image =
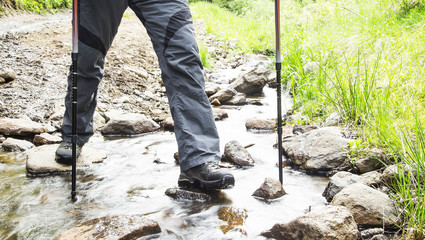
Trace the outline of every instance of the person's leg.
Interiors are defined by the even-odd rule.
[[[78,60],[78,72],[77,115],[77,133],[78,137],[77,142],[78,152],[80,151],[83,143],[87,142],[93,134],[93,117],[96,106],[97,91],[99,83],[103,77],[104,63],[104,59],[107,52],[112,43],[114,37],[117,32],[122,16],[127,6],[127,0],[85,0],[79,2],[79,27]],[[71,144],[72,120],[71,101],[72,93],[71,89],[72,85],[72,77],[69,73],[67,94],[65,98],[65,104],[66,110],[63,119],[62,130],[61,128],[63,142],[56,152],[57,161],[62,163],[71,164]]]
[[[162,72],[162,78],[166,87],[171,112],[174,122],[174,129],[178,145],[179,161],[183,178],[192,178],[188,175],[183,175],[204,164],[210,162],[218,163],[220,158],[219,139],[213,116],[212,109],[204,90],[204,81],[202,67],[194,32],[190,10],[186,0],[153,0],[149,1],[137,0],[129,0],[129,5],[135,12],[145,26],[154,46]],[[226,182],[220,182],[219,188],[234,184],[233,176],[229,175],[222,176]],[[217,177],[217,172],[210,168],[206,170]]]

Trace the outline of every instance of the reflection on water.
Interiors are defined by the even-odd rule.
[[[145,215],[159,223],[163,231],[158,239],[263,239],[258,235],[278,222],[286,222],[305,213],[309,208],[313,210],[325,206],[325,200],[321,195],[327,183],[327,178],[309,176],[289,168],[284,168],[284,188],[287,194],[281,198],[267,203],[254,198],[250,195],[261,185],[266,177],[272,177],[278,179],[277,152],[273,147],[276,141],[276,133],[253,133],[245,130],[245,120],[252,117],[267,118],[275,118],[275,90],[265,88],[265,97],[261,99],[263,106],[253,105],[244,106],[239,109],[226,109],[230,118],[217,122],[221,140],[221,149],[224,150],[224,144],[232,140],[238,140],[242,145],[255,144],[248,149],[256,161],[255,166],[250,168],[229,168],[237,180],[234,188],[213,194],[213,200],[209,203],[181,201],[176,201],[165,195],[166,189],[176,187],[179,170],[172,155],[177,151],[174,134],[170,132],[161,132],[130,138],[113,139],[105,140],[99,136],[93,138],[89,145],[107,152],[108,158],[102,163],[78,169],[77,193],[79,198],[75,203],[70,201],[70,175],[63,175],[32,178],[27,176],[22,155],[0,154],[0,238],[11,239],[51,239],[68,228],[90,219],[110,215],[140,214]],[[223,206],[229,206],[239,209],[245,209],[248,216],[243,227],[247,235],[234,230],[224,235],[219,226],[225,223],[218,218],[218,210]]]

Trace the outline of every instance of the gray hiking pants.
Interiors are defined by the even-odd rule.
[[[219,161],[219,139],[212,112],[211,106],[204,91],[204,81],[198,49],[195,39],[191,15],[187,0],[81,0],[79,12],[80,21],[79,30],[78,81],[78,113],[77,128],[78,142],[86,142],[93,134],[93,116],[96,106],[96,98],[98,86],[103,76],[104,70],[104,58],[117,32],[124,11],[129,7],[134,11],[145,27],[150,37],[157,55],[168,97],[171,113],[174,120],[174,130],[178,145],[179,159],[181,170],[183,171],[208,161]],[[71,92],[72,78],[68,76],[68,90],[65,100],[66,109],[63,120],[62,133],[64,141],[71,142],[72,121],[71,100]]]

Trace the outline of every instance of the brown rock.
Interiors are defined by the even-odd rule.
[[[77,239],[81,240],[104,239],[138,239],[144,236],[160,233],[161,231],[158,223],[143,216],[134,215],[132,216],[108,216],[87,221],[78,226],[65,231],[55,238],[55,240],[72,240]]]
[[[20,119],[2,118],[4,119],[0,119],[0,133],[7,135],[19,135],[24,136],[32,134],[36,134],[40,133],[47,132],[47,128],[41,124],[36,122],[34,122],[28,119]]]
[[[318,239],[323,240],[356,240],[360,238],[360,234],[358,230],[357,225],[352,215],[348,209],[344,207],[327,206],[323,209],[311,212],[285,224],[276,224],[269,230],[262,233],[261,235],[270,238],[285,240],[314,240]]]
[[[262,185],[252,194],[253,196],[265,199],[275,199],[280,197],[286,194],[285,190],[283,189],[282,184],[278,180],[271,178],[266,178]]]
[[[221,225],[220,227],[224,234],[232,230],[236,229],[240,231],[241,232],[246,234],[246,233],[243,229],[239,228],[244,225],[245,221],[248,217],[247,212],[245,209],[238,209],[231,207],[223,207],[219,209],[218,215],[220,220],[227,222],[227,224],[225,225]]]

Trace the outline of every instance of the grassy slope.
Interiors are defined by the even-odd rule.
[[[347,125],[357,129],[361,134],[362,147],[380,146],[401,159],[399,165],[408,163],[424,174],[424,157],[425,138],[421,132],[424,119],[425,43],[425,9],[420,6],[406,11],[397,1],[383,0],[374,1],[360,0],[329,0],[305,1],[290,0],[282,2],[281,11],[283,82],[288,83],[294,94],[295,110],[308,118],[307,122],[321,123],[332,112],[338,112]],[[274,49],[274,31],[273,2],[266,0],[251,0],[255,5],[242,18],[208,3],[200,2],[192,4],[194,16],[206,20],[207,31],[218,35],[225,39],[236,39],[242,51],[269,53]],[[425,220],[424,197],[424,187],[419,179],[401,174],[396,188],[403,212],[409,225],[423,232]],[[316,74],[308,74],[304,72],[303,65],[315,61],[320,67]],[[412,196],[418,196],[419,202],[412,204]]]

